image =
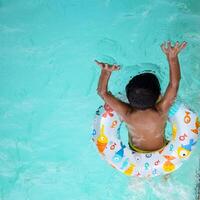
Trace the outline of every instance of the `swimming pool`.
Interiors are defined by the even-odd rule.
[[[146,180],[127,177],[113,169],[101,160],[91,140],[91,132],[92,122],[95,110],[102,102],[96,93],[99,71],[92,60],[97,59],[122,64],[122,71],[114,73],[110,83],[110,88],[116,92],[122,89],[131,72],[142,70],[148,67],[157,71],[161,78],[163,89],[167,83],[168,68],[166,60],[160,49],[161,42],[168,39],[173,40],[188,41],[188,46],[180,56],[182,75],[179,96],[196,111],[200,114],[200,65],[199,61],[200,43],[200,3],[196,0],[161,0],[157,1],[105,0],[89,0],[85,1],[77,0],[60,1],[46,0],[26,0],[0,0],[0,138],[0,200],[7,200],[41,200],[114,200],[149,200],[176,199],[189,200],[197,198],[198,193],[199,144],[187,163],[171,175],[166,183],[161,177]]]

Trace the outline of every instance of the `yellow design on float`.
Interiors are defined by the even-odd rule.
[[[182,147],[178,147],[177,151],[179,159],[180,158],[185,158],[189,156],[191,152],[191,151],[188,150]]]
[[[175,140],[177,132],[177,127],[175,123],[172,125],[172,139]]]
[[[163,170],[167,172],[170,172],[174,170],[175,169],[175,165],[170,161],[176,158],[173,156],[166,155],[168,156],[164,156],[167,160],[163,165]]]
[[[132,173],[135,167],[135,165],[134,164],[130,164],[130,166],[124,171],[124,175],[125,174],[128,176],[130,176]]]
[[[94,125],[92,134],[92,138],[95,143],[95,147],[98,149],[98,153],[113,167],[121,172],[125,175],[129,176],[144,177],[152,177],[161,175],[168,174],[178,169],[189,157],[192,154],[193,148],[196,145],[199,134],[198,135],[200,124],[200,117],[198,118],[197,114],[185,106],[185,104],[177,102],[171,112],[168,116],[168,120],[170,123],[172,138],[164,147],[156,151],[144,152],[140,152],[136,150],[131,149],[131,147],[124,145],[120,137],[121,126],[123,122],[118,114],[107,106],[103,107],[104,106],[99,107],[94,120]]]
[[[104,125],[101,126],[100,134],[97,139],[97,143],[96,144],[100,153],[104,153],[102,152],[104,151],[106,147],[108,142],[108,138],[107,137],[104,133]]]

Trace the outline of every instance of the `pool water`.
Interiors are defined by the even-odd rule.
[[[61,0],[57,1],[49,0],[0,0],[0,160],[0,200],[114,200],[176,200],[190,200],[199,198],[199,157],[200,149],[199,143],[188,161],[178,170],[171,174],[167,181],[160,177],[149,179],[140,179],[127,177],[115,170],[100,158],[94,145],[91,140],[92,122],[96,108],[104,102],[97,96],[96,89],[100,71],[93,61],[95,59],[122,65],[122,70],[113,74],[110,81],[109,88],[114,93],[123,92],[125,85],[131,76],[144,70],[154,71],[159,77],[163,92],[168,82],[168,64],[160,48],[160,44],[167,40],[188,42],[188,46],[180,55],[180,60],[182,76],[179,92],[179,97],[200,115],[200,108],[200,4],[199,0],[161,0],[157,1],[141,0],[89,0],[85,1],[77,0]],[[121,133],[126,140],[126,132],[125,127]]]

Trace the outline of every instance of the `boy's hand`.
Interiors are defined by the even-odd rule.
[[[179,44],[179,42],[175,42],[177,43],[173,46],[171,46],[171,42],[169,41],[167,44],[165,43],[162,44],[161,47],[163,51],[166,55],[168,60],[169,66],[169,72],[170,78],[169,83],[166,90],[164,95],[162,99],[157,105],[159,110],[163,112],[163,113],[167,113],[169,109],[172,105],[174,101],[176,98],[179,86],[180,79],[181,77],[180,66],[178,57],[178,53],[184,48],[185,48],[187,43],[185,42]]]
[[[178,53],[183,49],[186,47],[187,43],[188,42],[184,42],[180,44],[177,40],[176,44],[173,46],[172,46],[170,41],[166,43],[165,41],[161,46],[162,51],[166,54],[167,58],[169,59],[177,57]]]
[[[116,71],[120,70],[120,66],[118,65],[111,65],[106,63],[100,62],[96,60],[95,59],[96,64],[101,67],[101,69],[109,72]]]

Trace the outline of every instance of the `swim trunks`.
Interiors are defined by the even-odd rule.
[[[149,153],[154,151],[143,150],[140,149],[136,147],[129,142],[128,143],[128,144],[131,150],[132,148],[132,150],[137,152],[140,153]],[[157,151],[158,151],[165,147],[169,142],[169,141],[165,139],[164,143],[166,144],[161,148],[158,150],[154,150]]]

